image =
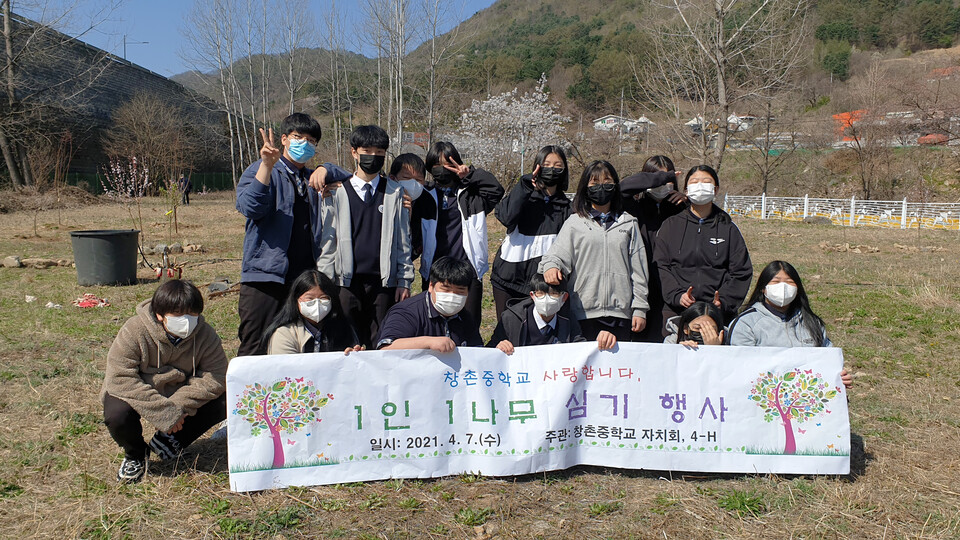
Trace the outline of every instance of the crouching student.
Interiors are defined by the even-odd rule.
[[[301,274],[294,282],[283,306],[266,331],[261,342],[267,344],[265,354],[292,354],[339,351],[349,352],[362,350],[359,338],[344,314],[339,299],[339,289],[330,278],[316,270],[308,270]]]
[[[737,346],[776,347],[828,347],[833,346],[827,336],[824,321],[811,310],[806,292],[798,272],[790,263],[783,261],[773,261],[762,270],[753,291],[740,314],[730,325],[728,334],[729,344]],[[843,384],[849,388],[852,384],[852,377],[845,368],[841,373]]]
[[[700,345],[722,345],[724,340],[723,319],[723,314],[719,307],[712,303],[700,301],[685,309],[680,315],[670,318],[665,325],[668,335],[663,342],[667,344],[680,344],[695,349]]]
[[[381,328],[377,343],[378,349],[428,349],[443,353],[452,352],[456,346],[483,346],[478,324],[464,308],[471,283],[475,278],[474,270],[469,262],[448,257],[441,257],[431,264],[428,290],[395,305],[388,311]]]
[[[512,299],[507,302],[507,307],[501,315],[499,322],[487,346],[497,348],[508,355],[512,355],[516,346],[526,346],[581,342],[587,341],[581,334],[578,320],[562,315],[561,309],[568,298],[568,294],[565,279],[554,285],[548,284],[541,274],[534,274],[529,282],[529,296],[522,299]],[[597,337],[598,349],[609,350],[616,346],[616,337],[608,331],[601,331]]]
[[[159,286],[151,299],[141,302],[136,309],[136,314],[124,324],[108,352],[105,377],[101,394],[106,425],[111,436],[124,450],[125,456],[118,472],[118,481],[124,483],[139,482],[145,474],[148,451],[153,451],[162,460],[173,459],[208,429],[226,418],[225,385],[227,359],[217,332],[202,319],[203,299],[199,290],[187,281],[173,280]],[[158,430],[148,444],[143,440],[141,416]]]

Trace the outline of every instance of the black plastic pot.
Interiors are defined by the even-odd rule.
[[[137,283],[138,230],[89,230],[87,231],[71,231],[71,238],[79,285],[83,286],[94,285],[125,285]]]

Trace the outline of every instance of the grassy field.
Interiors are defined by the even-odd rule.
[[[104,429],[98,397],[108,347],[137,302],[150,296],[156,286],[141,269],[142,284],[128,287],[78,287],[74,268],[0,270],[0,537],[159,538],[307,537],[344,538],[470,537],[475,538],[769,538],[960,538],[960,231],[879,230],[774,222],[740,221],[757,270],[776,257],[795,262],[805,280],[815,310],[826,320],[832,341],[844,349],[847,365],[856,376],[850,402],[853,439],[851,476],[843,477],[712,475],[588,468],[514,478],[492,479],[468,475],[424,481],[400,480],[241,494],[229,492],[225,443],[200,439],[176,466],[153,463],[147,480],[136,486],[118,486],[114,478],[122,454]],[[185,276],[201,286],[222,275],[238,281],[244,224],[227,193],[194,198],[193,205],[180,209],[180,233],[171,240],[203,244],[204,253],[179,256]],[[131,227],[127,211],[113,204],[63,210],[61,226],[55,212],[40,213],[36,238],[32,211],[0,215],[0,254],[72,259],[68,230]],[[208,300],[205,315],[223,338],[229,356],[237,350],[236,293]],[[160,201],[147,201],[143,213],[147,245],[170,239]],[[81,310],[70,302],[87,291],[109,299],[111,307]],[[492,333],[492,297],[485,297],[484,335]],[[491,245],[495,250],[504,231],[491,220]],[[47,301],[64,305],[62,310],[44,308]],[[844,244],[880,249],[844,249]],[[25,295],[39,299],[26,304]]]

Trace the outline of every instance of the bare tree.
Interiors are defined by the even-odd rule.
[[[8,174],[15,188],[35,183],[27,150],[37,137],[43,137],[47,128],[43,119],[67,115],[81,108],[89,96],[87,92],[108,66],[108,53],[87,48],[89,53],[86,58],[77,59],[73,54],[79,45],[77,40],[100,26],[111,14],[114,5],[96,1],[86,13],[80,10],[79,2],[58,2],[43,0],[17,2],[16,6],[30,14],[35,21],[14,14],[14,0],[1,0],[0,9],[3,19],[1,27],[3,44],[1,61],[4,97],[0,102],[0,147]],[[64,33],[68,28],[73,37]]]
[[[754,169],[760,176],[760,193],[767,193],[771,181],[779,176],[782,167],[801,145],[804,135],[798,131],[799,119],[792,108],[781,101],[770,98],[751,100],[762,114],[758,115],[752,126],[745,131],[746,141],[742,141],[749,150],[748,157]]]
[[[769,95],[783,87],[800,66],[809,29],[808,12],[809,0],[671,0],[657,4],[674,18],[656,30],[654,37],[660,59],[643,73],[645,80],[638,79],[638,84],[678,84],[683,90],[648,92],[652,102],[655,107],[673,112],[686,106],[682,101],[699,101],[703,110],[711,109],[712,115],[703,117],[701,124],[704,138],[712,125],[716,125],[715,141],[711,141],[713,166],[720,168],[729,135],[727,120],[735,105],[748,96]],[[692,83],[677,77],[693,77]]]
[[[275,11],[279,16],[279,23],[280,29],[278,44],[281,60],[284,70],[284,83],[287,89],[289,100],[289,114],[295,112],[296,97],[307,81],[305,76],[312,71],[312,66],[308,65],[307,49],[311,48],[316,26],[312,13],[301,8],[307,4],[300,0],[279,0]]]
[[[867,200],[888,188],[893,155],[890,142],[896,126],[884,120],[892,101],[891,84],[885,67],[879,60],[875,60],[863,74],[851,80],[852,102],[859,108],[851,114],[843,127],[844,140],[853,152],[856,162],[856,174],[860,182],[861,195]]]
[[[181,28],[184,39],[184,49],[180,52],[183,59],[201,73],[212,71],[216,71],[221,109],[226,115],[229,135],[228,137],[233,184],[236,189],[238,174],[238,142],[235,136],[236,124],[239,120],[231,104],[233,100],[235,81],[229,79],[228,65],[233,64],[233,59],[229,54],[232,50],[232,45],[227,46],[227,42],[233,42],[233,21],[234,13],[230,0],[197,0],[189,16],[192,23]]]
[[[462,45],[459,38],[462,25],[458,25],[448,32],[443,34],[442,29],[447,23],[461,19],[463,4],[457,6],[445,0],[422,0],[422,14],[421,19],[429,44],[429,83],[427,95],[427,123],[428,147],[433,143],[435,135],[436,118],[438,110],[438,103],[442,98],[447,85],[447,78],[444,71],[445,63],[459,52]]]
[[[404,64],[411,41],[416,34],[415,29],[411,25],[413,6],[412,0],[367,0],[365,12],[369,18],[375,22],[383,36],[387,54],[389,97],[387,108],[387,129],[399,146],[402,139],[406,108],[405,96],[406,88]]]

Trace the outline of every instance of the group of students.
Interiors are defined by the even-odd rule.
[[[350,137],[353,173],[327,162],[313,171],[307,168],[322,130],[310,116],[296,112],[282,122],[279,148],[274,145],[272,130],[262,131],[261,159],[247,168],[238,184],[236,208],[246,219],[239,305],[239,356],[381,349],[430,349],[444,354],[459,346],[484,346],[480,332],[483,276],[489,271],[486,217],[492,211],[508,232],[494,259],[490,278],[498,322],[488,345],[511,355],[517,346],[594,341],[601,350],[613,349],[619,341],[680,343],[684,345],[829,346],[823,321],[811,310],[800,276],[790,263],[775,260],[764,268],[749,300],[744,304],[754,272],[745,241],[728,214],[712,202],[720,181],[713,168],[701,164],[681,176],[666,156],[652,156],[640,172],[622,180],[610,162],[596,160],[585,167],[571,201],[567,157],[560,146],[546,146],[538,152],[532,168],[504,198],[504,188],[489,171],[466,165],[452,142],[434,142],[424,160],[413,154],[400,154],[383,173],[390,137],[378,126],[359,126]],[[226,359],[217,333],[203,321],[201,292],[187,282],[164,283],[124,326],[110,350],[102,398],[109,432],[126,453],[117,478],[124,483],[140,481],[151,449],[161,458],[172,458],[210,427],[225,419],[224,387]],[[141,415],[158,429],[149,443],[144,442],[139,422]],[[421,294],[410,296],[416,258],[420,258]]]

